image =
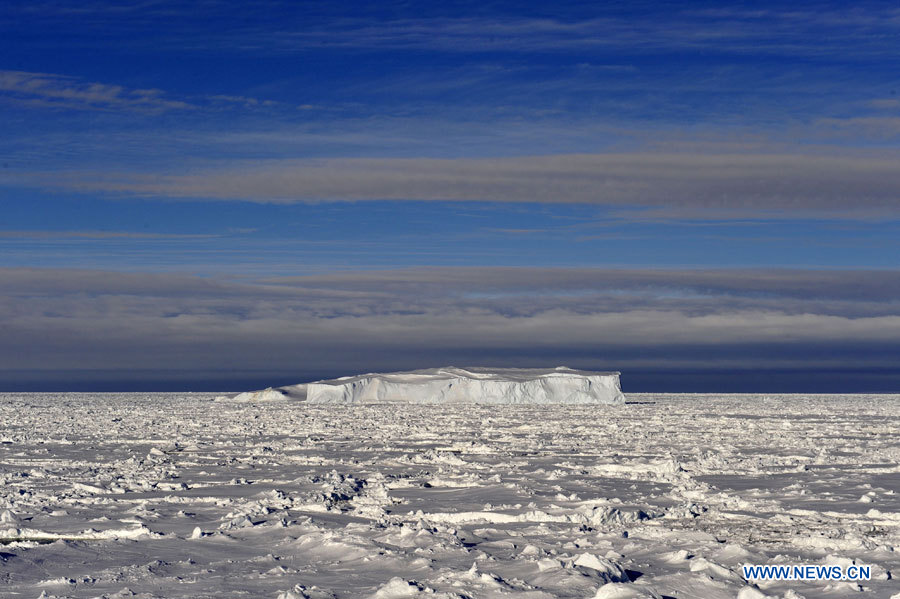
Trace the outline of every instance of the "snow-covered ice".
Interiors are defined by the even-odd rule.
[[[382,403],[321,404],[259,397],[218,400],[211,394],[0,394],[0,597],[271,598],[657,598],[698,599],[893,597],[900,591],[900,396],[722,396],[629,394],[629,402],[612,411],[588,404],[513,405]],[[873,580],[861,582],[755,582],[742,579],[742,564],[871,564]]]
[[[281,399],[285,396],[305,399],[312,403],[343,403],[396,401],[414,403],[447,403],[524,404],[575,403],[623,404],[626,399],[621,390],[618,372],[603,372],[583,371],[562,367],[550,369],[476,368],[444,367],[403,372],[365,374],[297,385],[276,390],[271,388],[254,393],[262,395],[257,399]],[[242,393],[236,399],[255,399],[252,393]]]

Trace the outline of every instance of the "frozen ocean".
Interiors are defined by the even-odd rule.
[[[4,597],[277,598],[654,598],[701,599],[900,597],[900,395],[736,395],[632,394],[620,405],[513,405],[360,403],[316,404],[289,399],[240,401],[211,394],[141,394],[0,394],[0,593]],[[869,566],[869,580],[747,580],[743,565]]]

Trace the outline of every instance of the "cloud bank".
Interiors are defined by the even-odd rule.
[[[362,272],[244,282],[180,275],[32,269],[0,269],[0,321],[3,325],[0,359],[6,369],[262,369],[296,373],[399,369],[444,364],[545,365],[561,364],[600,369],[658,368],[892,368],[900,357],[900,273],[894,271],[710,270],[700,271],[498,268],[449,268]]]

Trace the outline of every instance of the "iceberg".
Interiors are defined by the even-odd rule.
[[[562,366],[549,369],[501,368],[467,368],[449,367],[387,373],[372,373],[296,385],[268,391],[281,392],[285,398],[305,399],[309,403],[323,404],[334,403],[395,402],[418,403],[539,404],[624,404],[625,398],[620,387],[619,372],[600,372],[576,370]],[[247,398],[250,394],[246,393],[241,396]]]
[[[251,401],[267,401],[288,399],[286,393],[278,389],[269,387],[265,389],[258,391],[243,392],[232,398],[233,400],[250,402]]]

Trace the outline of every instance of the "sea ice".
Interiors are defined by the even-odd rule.
[[[627,410],[601,409],[595,404],[529,405],[335,403],[284,401],[215,402],[215,394],[0,394],[0,597],[214,599],[248,597],[267,599],[505,599],[509,597],[536,599],[754,599],[838,599],[851,596],[896,599],[900,569],[899,396],[742,396],[633,394]],[[871,581],[746,581],[744,564],[871,565]]]

